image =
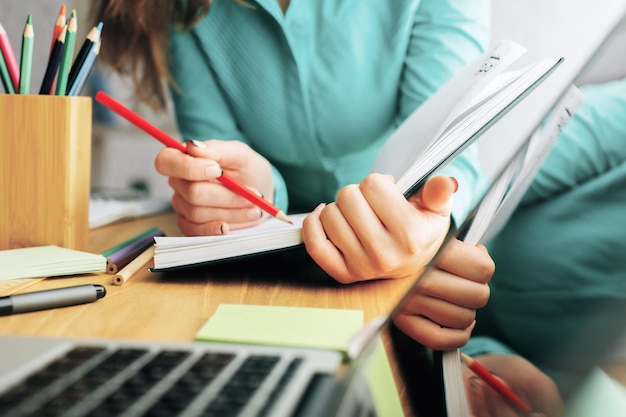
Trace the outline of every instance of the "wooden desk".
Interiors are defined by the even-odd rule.
[[[365,322],[383,314],[387,314],[412,283],[408,280],[385,280],[346,285],[340,285],[326,275],[302,251],[271,257],[273,263],[261,258],[235,263],[225,263],[200,270],[194,269],[164,273],[151,273],[147,269],[151,262],[123,286],[113,286],[111,275],[99,274],[68,278],[50,278],[30,286],[26,291],[39,290],[86,283],[103,284],[107,290],[106,297],[94,303],[0,318],[0,330],[3,334],[104,338],[163,341],[193,341],[195,333],[222,303],[320,307],[364,310]],[[169,236],[181,235],[172,213],[107,226],[90,232],[90,251],[100,253],[112,246],[127,239],[152,226],[162,227]],[[404,390],[400,389],[401,398],[405,396]]]

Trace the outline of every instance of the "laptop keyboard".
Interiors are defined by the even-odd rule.
[[[250,354],[244,357],[230,352],[178,350],[154,350],[138,348],[110,348],[83,346],[73,349],[0,395],[0,416],[86,416],[90,417],[133,416],[157,417],[186,416],[220,417],[239,416],[251,400],[257,404],[245,410],[255,410],[250,415],[267,417],[272,405],[302,361],[298,356],[280,365],[282,375],[271,377],[275,383],[264,385],[269,375],[281,361],[281,357],[274,355]]]

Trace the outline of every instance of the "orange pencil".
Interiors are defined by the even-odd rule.
[[[493,389],[519,411],[528,414],[534,410],[518,396],[506,385],[478,362],[469,356],[461,352],[460,353],[462,362],[489,386]]]
[[[184,145],[161,130],[102,91],[98,91],[94,99],[127,120],[165,145],[177,149],[186,154],[186,149]],[[273,205],[268,201],[258,195],[245,186],[229,176],[222,171],[222,175],[217,178],[223,185],[232,191],[246,199],[258,207],[280,220],[290,223],[293,223],[285,214],[284,212]]]

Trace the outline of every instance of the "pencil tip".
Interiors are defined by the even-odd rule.
[[[32,24],[32,15],[28,15],[27,17],[26,24]]]
[[[67,5],[63,4],[61,6],[59,15],[61,15],[65,16],[66,14],[66,6]]]
[[[294,224],[292,220],[287,217],[283,211],[280,211],[274,216],[278,219],[285,222],[293,225]]]

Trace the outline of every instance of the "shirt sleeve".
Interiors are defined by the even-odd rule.
[[[506,345],[493,338],[485,336],[475,336],[470,338],[467,344],[460,349],[464,353],[470,356],[475,356],[487,354],[509,354],[513,355],[518,354]]]
[[[625,79],[581,87],[583,102],[572,118],[565,126],[561,134],[520,204],[530,204],[556,196],[607,172],[626,161],[626,122],[626,78]]]
[[[248,140],[238,127],[229,105],[222,91],[216,81],[212,69],[206,64],[207,60],[197,42],[193,31],[187,31],[183,32],[172,29],[170,36],[170,60],[173,64],[170,68],[175,84],[171,89],[174,108],[177,124],[184,140],[205,140],[209,139],[236,140],[249,144]],[[286,213],[288,208],[288,198],[286,185],[280,173],[276,168],[272,167],[274,182],[274,199],[273,204]],[[211,113],[211,117],[205,116]]]
[[[398,119],[398,125],[454,75],[485,50],[489,43],[490,29],[490,4],[488,0],[469,1],[463,0],[424,0],[416,12],[400,88]],[[479,167],[477,143],[465,151],[443,170],[442,174],[454,176],[460,186],[454,197],[452,217],[456,224],[461,224],[475,200],[474,192],[478,187],[482,178]]]

